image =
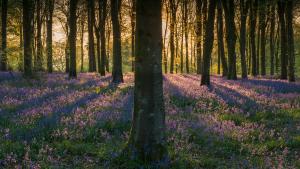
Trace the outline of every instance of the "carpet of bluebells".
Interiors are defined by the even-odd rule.
[[[101,77],[95,74],[80,74],[78,78],[70,80],[65,74],[40,75],[32,79],[24,79],[19,73],[0,73],[0,168],[129,168],[142,168],[140,162],[129,160],[120,155],[129,136],[132,112],[134,83],[133,74],[124,75],[125,83],[119,85],[111,84],[111,76]],[[182,169],[189,168],[213,169],[217,168],[240,169],[289,169],[300,168],[300,83],[289,83],[284,81],[269,79],[255,79],[231,81],[215,76],[211,79],[212,83],[210,87],[200,86],[200,77],[196,75],[164,75],[164,91],[166,112],[167,140],[168,151],[170,160],[170,168]]]

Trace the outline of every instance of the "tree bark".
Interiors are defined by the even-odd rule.
[[[42,40],[42,19],[41,12],[42,4],[40,0],[36,0],[37,9],[36,10],[36,18],[37,30],[36,28],[37,34],[37,39],[36,44],[37,49],[36,58],[36,62],[35,67],[34,65],[36,71],[42,71],[43,69],[43,56],[42,49],[43,51]]]
[[[204,47],[203,60],[203,68],[201,80],[201,85],[210,85],[210,67],[211,55],[213,46],[214,36],[214,28],[215,16],[215,12],[217,1],[218,0],[210,0],[208,10],[208,15],[207,22],[205,28],[206,29],[205,32]]]
[[[100,22],[99,29],[100,27],[100,32],[101,50],[101,59],[100,74],[101,76],[105,76],[106,72],[105,73],[105,68],[106,64],[105,63],[107,62],[106,57],[107,59],[106,50],[106,36],[105,31],[106,33],[106,26],[105,28],[106,23],[107,11],[107,0],[99,0],[99,4]]]
[[[274,62],[275,58],[275,6],[272,5],[270,13],[270,24],[271,22],[270,30],[270,75],[274,75],[275,66]]]
[[[135,68],[134,70],[135,66],[134,67],[135,59],[135,28],[136,12],[136,0],[132,0],[132,4],[130,5],[132,5],[131,9],[132,7],[131,11],[132,9],[131,14],[131,29],[132,27],[131,34],[131,47],[132,63],[132,72],[134,72]]]
[[[241,18],[240,35],[240,52],[241,60],[242,74],[242,78],[245,79],[247,78],[247,71],[246,54],[246,24],[248,12],[249,6],[249,1],[241,0],[240,0],[240,4]]]
[[[225,14],[226,35],[228,52],[229,66],[227,77],[230,80],[235,80],[237,79],[236,66],[236,54],[235,50],[236,42],[236,33],[235,35],[236,29],[234,19],[235,15],[234,4],[234,0],[227,0],[223,1],[223,6]]]
[[[0,58],[1,63],[0,65],[1,71],[7,71],[8,68],[7,63],[7,16],[8,0],[3,0],[2,3],[1,20],[2,18],[1,25],[2,41],[1,56],[1,60]]]
[[[69,77],[71,78],[75,78],[77,77],[76,66],[76,44],[77,26],[77,22],[76,24],[77,18],[76,12],[77,10],[77,0],[70,0],[70,4],[69,13],[70,11],[69,18],[69,40],[70,58],[70,64]]]
[[[218,2],[218,14],[217,18],[218,22],[217,26],[218,42],[218,49],[220,56],[220,57],[222,64],[222,75],[223,77],[227,76],[228,70],[227,60],[225,56],[224,44],[224,40],[223,23],[223,16],[222,1],[220,0]]]
[[[285,10],[285,2],[279,1],[278,2],[278,14],[280,25],[280,33],[281,51],[281,56],[280,54],[281,62],[281,79],[287,79],[287,44],[286,27]]]
[[[170,8],[171,14],[170,31],[170,52],[171,56],[170,61],[171,62],[170,65],[170,73],[172,74],[174,73],[175,59],[175,43],[174,45],[175,37],[175,33],[176,17],[177,7],[176,0],[170,0]]]
[[[136,58],[134,104],[134,112],[131,133],[128,144],[128,148],[132,155],[141,160],[153,164],[160,169],[167,159],[167,154],[165,132],[165,115],[163,93],[162,66],[162,29],[161,6],[161,0],[137,0],[137,17],[136,28],[137,32],[136,37]]]
[[[257,64],[256,59],[257,61],[256,53],[256,49],[255,34],[256,30],[257,14],[257,0],[253,1],[251,1],[250,10],[250,41],[251,49],[252,67],[252,72],[251,70],[252,76],[257,76]]]
[[[264,0],[259,3],[261,3],[260,8],[260,24],[261,38],[260,42],[261,46],[260,48],[261,70],[261,75],[264,76],[266,75],[266,52],[265,54],[266,48],[266,8],[266,3]]]
[[[122,64],[121,45],[121,40],[120,23],[119,19],[121,3],[121,0],[111,0],[111,12],[113,31],[113,73],[112,71],[113,81],[115,83],[122,83],[123,81]]]
[[[287,2],[286,13],[287,34],[288,40],[287,39],[288,53],[288,69],[289,71],[288,76],[288,80],[291,82],[295,82],[295,55],[294,38],[293,21],[293,10],[294,4],[292,0],[288,0]]]
[[[52,30],[53,20],[53,16],[54,4],[54,0],[48,0],[46,1],[47,15],[47,19],[46,23],[47,27],[47,36],[46,40],[47,56],[47,67],[48,73],[52,73],[53,71],[53,59],[52,42],[52,36],[53,28]]]
[[[89,63],[89,72],[96,72],[96,65],[95,52],[94,35],[94,29],[95,17],[94,0],[87,0],[88,19],[88,45]]]
[[[196,39],[197,61],[197,74],[201,74],[201,69],[202,57],[202,46],[201,42],[202,36],[202,0],[196,0]]]
[[[24,48],[24,75],[27,77],[31,77],[33,72],[32,69],[32,56],[33,50],[32,52],[32,47],[33,35],[32,37],[33,32],[33,28],[34,2],[33,0],[23,0],[23,24]]]

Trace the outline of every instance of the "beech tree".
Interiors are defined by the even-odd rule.
[[[136,5],[137,12],[136,19],[136,51],[135,74],[134,110],[131,133],[128,144],[129,151],[132,155],[145,162],[156,163],[156,166],[162,167],[161,165],[167,159],[167,155],[165,129],[165,115],[163,91],[162,68],[162,27],[161,4],[161,0],[137,0]]]
[[[2,19],[1,23],[1,35],[2,41],[0,61],[0,67],[1,71],[7,71],[7,16],[8,4],[8,0],[2,0],[2,4],[1,19]]]
[[[69,41],[70,59],[70,64],[69,77],[71,78],[75,78],[77,77],[76,64],[76,45],[77,27],[77,23],[76,25],[77,17],[76,13],[77,9],[77,6],[78,0],[70,0],[70,4],[69,11],[70,12],[69,17]]]

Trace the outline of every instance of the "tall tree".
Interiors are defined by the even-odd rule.
[[[287,42],[286,29],[286,25],[285,12],[286,8],[285,1],[280,1],[282,0],[278,1],[278,7],[277,12],[278,10],[278,14],[280,25],[280,32],[281,52],[280,56],[281,60],[281,79],[287,79]]]
[[[36,0],[36,26],[37,24],[36,31],[37,35],[36,36],[36,55],[34,67],[36,71],[42,71],[43,69],[43,57],[42,34],[42,22],[43,20],[41,10],[43,5],[41,0]]]
[[[222,1],[225,14],[226,31],[227,47],[229,63],[227,78],[231,80],[235,80],[237,79],[236,64],[236,54],[235,50],[236,42],[236,29],[234,20],[235,16],[235,7],[234,0],[224,0],[226,1]]]
[[[240,0],[240,9],[241,17],[240,34],[240,51],[241,61],[242,73],[242,77],[243,79],[247,78],[247,71],[246,54],[246,27],[247,17],[249,9],[249,1],[247,0]]]
[[[202,53],[202,46],[201,42],[202,34],[202,2],[203,4],[202,0],[196,0],[196,39],[197,61],[197,74],[201,74],[201,63],[202,57],[201,59]]]
[[[255,1],[251,1],[250,6],[250,19],[249,19],[251,24],[250,25],[250,40],[251,52],[252,68],[252,72],[251,70],[252,76],[257,76],[257,64],[256,59],[257,61],[256,51],[255,34],[256,30],[257,14],[257,0],[253,0]]]
[[[89,72],[95,72],[96,70],[96,64],[95,53],[94,36],[94,31],[95,17],[95,11],[94,0],[87,0],[88,19],[88,38],[89,46],[88,44],[89,64]]]
[[[203,68],[201,80],[201,85],[210,85],[210,67],[211,55],[213,46],[214,36],[214,28],[215,16],[215,12],[217,1],[218,0],[210,0],[209,2],[208,13],[207,24],[206,22],[205,31],[204,47],[203,60]]]
[[[101,53],[101,61],[100,72],[101,76],[105,76],[105,65],[107,56],[106,55],[106,36],[105,31],[106,33],[106,26],[105,28],[106,23],[107,11],[107,0],[99,0],[99,5],[100,25],[99,24],[100,29]]]
[[[228,70],[227,60],[225,56],[224,43],[224,39],[223,22],[223,16],[222,1],[220,0],[218,0],[218,8],[217,25],[218,43],[218,49],[220,57],[222,64],[222,70],[223,68],[222,75],[223,77],[227,76]]]
[[[176,52],[175,51],[175,39],[176,23],[176,15],[178,6],[178,2],[177,4],[176,0],[170,0],[169,2],[171,15],[170,28],[170,56],[171,54],[170,63],[170,73],[172,74],[174,73],[175,59]]]
[[[286,8],[286,15],[287,33],[287,40],[288,58],[288,68],[289,72],[288,74],[288,78],[290,82],[295,82],[295,55],[294,42],[294,38],[293,21],[293,16],[294,18],[293,11],[294,5],[293,0],[289,0],[285,3],[287,3]]]
[[[75,78],[77,77],[76,64],[76,45],[77,27],[77,23],[76,25],[77,19],[77,14],[76,16],[77,6],[78,0],[70,0],[70,4],[69,11],[70,12],[69,17],[69,41],[70,59],[70,64],[69,77],[71,78]]]
[[[46,8],[47,12],[46,16],[47,34],[46,42],[47,56],[47,67],[48,73],[52,73],[53,71],[53,60],[52,41],[53,27],[52,29],[53,22],[53,18],[54,4],[54,0],[46,0]]]
[[[130,19],[131,17],[131,47],[132,63],[132,72],[134,72],[134,68],[135,68],[134,64],[135,56],[135,26],[136,22],[135,24],[136,16],[136,0],[132,0],[131,2]]]
[[[161,5],[161,0],[137,0],[136,39],[136,57],[135,76],[134,109],[132,127],[128,145],[129,151],[139,159],[148,162],[158,164],[163,164],[161,162],[167,159],[167,154],[165,132],[165,115],[163,95],[162,64],[162,28]],[[158,166],[159,169],[162,166]]]
[[[275,7],[272,3],[271,5],[270,18],[270,25],[271,23],[270,28],[270,75],[274,75],[275,70],[274,66],[276,65],[274,64],[275,58]]]
[[[189,4],[188,0],[184,0],[183,2],[183,6],[184,12],[183,14],[184,18],[183,16],[184,24],[184,28],[185,44],[185,49],[186,65],[186,73],[189,73],[189,51],[188,53],[189,49],[189,41],[188,37],[189,33],[188,20],[189,20],[188,9],[189,9],[188,2]]]
[[[259,18],[260,34],[260,53],[261,61],[260,59],[261,70],[261,74],[262,76],[266,75],[266,52],[265,54],[266,48],[266,4],[265,0],[260,0],[260,20]]]
[[[112,71],[113,81],[115,83],[122,83],[123,81],[122,64],[121,45],[121,41],[120,22],[120,16],[121,0],[111,0],[111,15],[113,30],[113,73]]]
[[[0,59],[1,64],[0,65],[1,71],[7,71],[7,14],[8,4],[8,0],[2,0],[2,4],[1,19],[2,19],[1,23],[2,46],[1,52],[2,52]]]
[[[23,39],[24,47],[24,74],[27,78],[28,77],[32,76],[33,71],[32,70],[32,56],[33,52],[32,50],[33,30],[33,26],[34,8],[34,0],[23,0],[23,33],[24,41]]]

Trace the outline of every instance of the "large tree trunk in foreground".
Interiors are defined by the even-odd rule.
[[[2,23],[1,27],[2,37],[2,53],[0,57],[0,61],[1,63],[0,65],[1,71],[7,71],[7,39],[7,12],[8,4],[8,0],[3,0],[2,3],[2,8],[1,15]]]
[[[161,5],[161,0],[137,0],[136,45],[136,62],[135,73],[134,112],[131,133],[129,140],[128,147],[130,153],[142,161],[156,164],[156,167],[160,168],[164,160],[167,160],[167,154],[165,132],[165,115],[163,93],[162,66],[162,28]]]
[[[206,31],[205,29],[204,49],[203,58],[203,68],[201,80],[201,85],[210,85],[210,67],[211,55],[213,46],[214,36],[214,28],[215,14],[215,10],[217,2],[217,0],[210,0],[208,10],[208,17],[207,24],[205,27]]]
[[[54,0],[48,0],[46,1],[47,15],[47,19],[46,23],[47,27],[47,37],[46,41],[47,55],[47,67],[48,73],[52,73],[53,71],[53,60],[52,43],[52,32],[53,16],[54,4]]]
[[[88,44],[89,50],[88,49],[89,59],[89,72],[95,72],[96,70],[96,64],[95,53],[94,36],[94,31],[95,17],[94,0],[87,0],[88,19],[88,38],[89,46]]]
[[[121,40],[120,23],[119,16],[120,14],[121,0],[111,0],[111,14],[113,30],[113,73],[112,71],[113,81],[115,83],[122,83],[123,81],[122,64],[121,45]]]
[[[218,3],[218,8],[217,25],[218,43],[218,49],[220,57],[222,64],[222,75],[223,77],[227,76],[228,70],[227,60],[225,56],[224,43],[224,39],[223,22],[223,13],[222,4],[221,0],[219,0]]]
[[[70,28],[69,36],[69,40],[70,58],[70,64],[69,77],[71,78],[75,78],[77,77],[76,66],[76,44],[77,26],[77,22],[76,24],[77,17],[76,13],[77,7],[77,0],[70,0],[70,6],[69,13],[70,11],[69,20],[69,30]]]
[[[23,0],[23,27],[24,45],[24,74],[27,78],[28,77],[32,76],[32,53],[33,55],[32,47],[33,35],[32,37],[33,31],[33,24],[34,6],[34,1],[32,0]]]
[[[227,45],[228,51],[229,67],[228,71],[227,78],[231,80],[235,80],[237,79],[236,64],[236,54],[235,50],[236,42],[236,29],[234,20],[235,16],[234,5],[234,0],[225,0],[224,2],[223,0],[223,5],[225,14],[226,26]]]
[[[287,34],[288,38],[287,42],[288,50],[288,66],[289,73],[288,74],[288,78],[290,82],[295,82],[295,55],[294,42],[294,38],[293,21],[293,4],[294,4],[292,0],[289,0],[287,3],[286,12]]]

